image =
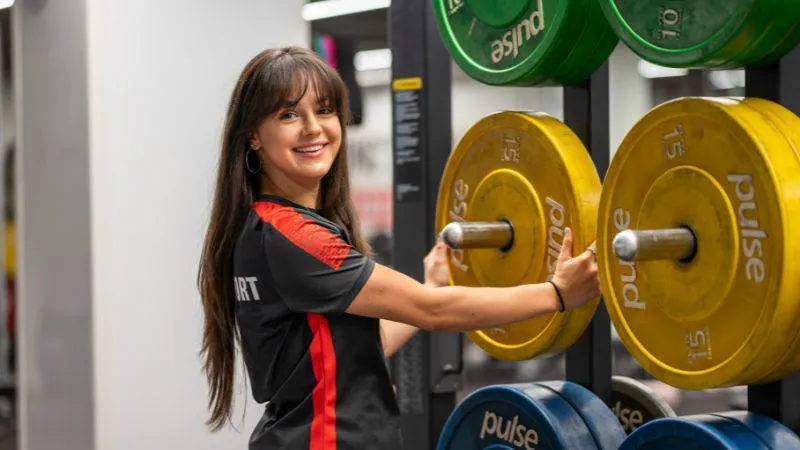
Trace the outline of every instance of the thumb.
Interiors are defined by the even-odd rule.
[[[562,243],[562,247],[558,259],[559,262],[563,262],[571,258],[572,258],[572,250],[573,240],[571,228],[567,227],[564,230],[564,237]]]

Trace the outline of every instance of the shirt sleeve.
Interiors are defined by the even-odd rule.
[[[276,215],[265,228],[263,234],[263,244],[275,289],[290,310],[297,312],[322,313],[344,312],[349,306],[366,282],[374,269],[374,262],[343,240],[332,230],[311,219],[296,213]]]

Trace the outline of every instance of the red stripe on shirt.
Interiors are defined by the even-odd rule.
[[[314,415],[311,426],[310,441],[310,450],[336,450],[336,413],[335,409],[336,399],[336,356],[334,350],[331,333],[327,319],[321,315],[309,313],[305,316],[314,336],[310,345],[310,353],[314,372],[317,382],[312,393]]]
[[[350,251],[350,247],[329,230],[321,226],[312,220],[305,218],[292,207],[284,206],[269,202],[256,202],[253,207],[254,211],[266,222],[270,223],[273,227],[291,242],[334,270],[339,268]]]

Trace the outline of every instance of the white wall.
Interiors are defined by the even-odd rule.
[[[651,81],[641,76],[638,71],[639,57],[622,44],[619,44],[611,56],[609,65],[610,85],[610,151],[613,156],[627,133],[652,107],[652,90]]]
[[[290,44],[307,45],[308,29],[300,17],[301,0],[280,1],[240,0],[233,2],[181,0],[141,0],[126,2],[89,1],[89,34],[90,64],[93,257],[94,277],[96,430],[97,450],[245,448],[250,432],[263,409],[252,401],[244,385],[240,385],[234,423],[241,423],[242,405],[248,400],[247,418],[239,433],[229,431],[211,436],[206,430],[206,385],[200,371],[201,308],[195,282],[201,246],[209,209],[223,123],[230,93],[242,68],[251,57],[266,47]]]
[[[227,101],[241,69],[254,54],[267,47],[289,44],[308,45],[308,28],[299,16],[303,0],[214,2],[189,0],[113,2],[100,0],[56,1],[34,0],[17,3],[15,16],[21,180],[21,299],[20,421],[22,450],[151,450],[244,448],[262,409],[253,402],[240,374],[233,422],[240,428],[211,435],[205,427],[207,391],[199,357],[202,325],[201,307],[195,281]]]

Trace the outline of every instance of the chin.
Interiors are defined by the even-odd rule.
[[[295,174],[302,177],[307,178],[311,178],[320,179],[326,175],[330,172],[334,161],[324,163],[320,161],[313,164],[298,164],[295,170]]]
[[[305,180],[304,183],[307,184],[315,184],[321,182],[324,177],[330,172],[330,167],[326,170],[300,170],[294,173],[294,179],[300,179]]]

